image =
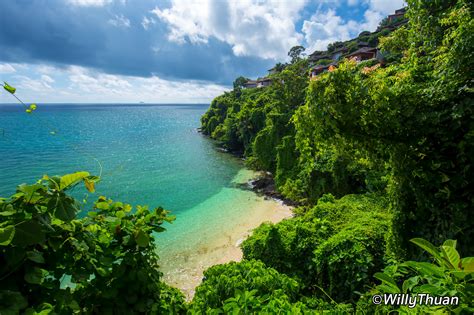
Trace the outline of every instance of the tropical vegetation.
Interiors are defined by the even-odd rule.
[[[301,55],[305,48],[298,46],[290,50],[291,63],[277,66],[271,77],[273,84],[267,87],[244,89],[245,77],[237,78],[233,90],[215,98],[202,120],[202,131],[230,151],[245,156],[248,166],[272,173],[278,193],[297,204],[294,217],[275,224],[263,223],[242,245],[244,260],[209,268],[192,301],[186,302],[180,292],[163,283],[154,241],[164,229],[162,224],[173,219],[162,207],[133,206],[101,197],[91,205],[77,201],[68,192],[82,182],[90,192],[100,179],[84,172],[55,177],[45,176],[34,185],[20,185],[13,196],[0,199],[0,314],[140,313],[161,314],[240,314],[377,313],[440,313],[473,314],[474,308],[474,243],[473,198],[472,189],[474,146],[473,80],[474,38],[473,3],[465,0],[408,0],[408,24],[376,40],[389,62],[383,67],[374,68],[371,62],[341,61],[336,69],[323,74],[314,82],[308,79],[309,61]],[[459,298],[457,305],[423,305],[413,309],[406,305],[374,305],[372,296],[387,294],[427,294]],[[13,95],[16,90],[5,82],[4,89]],[[26,111],[30,113],[37,108],[33,103]]]

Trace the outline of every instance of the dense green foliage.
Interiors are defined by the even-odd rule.
[[[293,304],[297,299],[300,288],[297,282],[289,277],[279,273],[275,270],[271,268],[267,268],[262,262],[250,260],[240,263],[231,263],[212,267],[204,272],[205,279],[202,284],[198,287],[190,309],[193,313],[202,314],[214,312],[230,313],[237,314],[246,314],[258,312],[267,312],[273,310],[279,309],[283,312],[288,312],[298,314],[305,307],[300,303]]]
[[[258,259],[270,267],[297,280],[301,286],[301,300],[310,299],[305,305],[313,310],[321,305],[321,301],[353,303],[377,280],[372,275],[392,261],[391,266],[405,266],[404,259],[426,260],[427,256],[419,251],[408,240],[415,238],[423,238],[438,245],[447,239],[459,239],[459,253],[464,256],[472,254],[474,247],[473,194],[472,189],[474,146],[473,80],[474,40],[473,3],[465,0],[408,0],[408,23],[392,33],[385,29],[372,38],[370,33],[361,33],[359,40],[378,42],[386,60],[385,66],[374,68],[374,61],[358,63],[342,60],[336,70],[318,76],[318,80],[308,81],[305,60],[296,60],[281,72],[273,75],[274,81],[270,87],[242,90],[239,94],[230,92],[216,98],[202,120],[202,130],[230,150],[244,154],[250,166],[273,173],[278,191],[284,196],[302,205],[296,217],[275,225],[264,224],[242,245],[246,259]],[[437,289],[432,292],[471,297],[472,284],[455,283],[456,290],[452,290],[448,281],[439,281],[423,274],[423,284],[429,283]],[[438,275],[442,278],[451,277],[451,271],[443,268]],[[327,48],[331,51],[341,47],[344,43],[333,43]],[[409,276],[408,269],[399,268],[400,274],[390,276]],[[330,199],[324,194],[331,194],[340,200]],[[327,219],[323,213],[330,213]]]
[[[306,294],[314,294],[319,297],[326,298],[321,290],[330,295],[332,299],[339,302],[356,301],[358,297],[356,291],[363,292],[369,284],[373,283],[372,275],[383,267],[386,260],[385,246],[391,217],[387,210],[387,204],[377,196],[349,195],[339,200],[335,200],[333,196],[329,195],[320,199],[317,205],[302,215],[290,220],[285,220],[275,225],[265,224],[255,231],[252,236],[245,241],[242,246],[245,259],[260,259],[268,266],[297,279],[304,287]]]
[[[46,177],[32,185],[20,185],[14,195],[7,199],[0,199],[0,314],[16,314],[20,311],[29,314],[60,313],[64,314],[81,313],[119,314],[148,313],[178,313],[184,310],[182,293],[161,282],[153,233],[164,231],[163,222],[173,220],[165,209],[159,208],[151,210],[146,206],[135,207],[100,196],[87,214],[78,201],[65,193],[83,180],[88,189],[93,191],[96,179],[84,171],[60,177]],[[84,215],[79,217],[80,210]]]
[[[162,222],[172,220],[162,208],[133,207],[100,197],[88,213],[78,218],[80,204],[64,192],[81,181],[92,191],[97,179],[84,172],[58,177],[45,177],[33,186],[22,185],[12,197],[0,200],[0,314],[29,313],[184,313],[254,313],[302,314],[323,311],[332,313],[367,312],[381,314],[394,311],[392,307],[372,304],[372,294],[399,293],[427,293],[437,296],[458,296],[461,302],[458,306],[395,307],[398,313],[473,313],[474,267],[472,254],[474,248],[473,193],[474,122],[473,103],[474,36],[473,3],[466,0],[408,0],[408,24],[389,34],[385,30],[377,34],[361,33],[358,40],[378,44],[387,57],[388,65],[374,68],[374,61],[357,63],[343,59],[335,70],[322,74],[314,82],[308,79],[309,62],[302,57],[303,47],[297,46],[290,51],[291,64],[276,66],[270,87],[244,89],[245,77],[236,78],[233,90],[214,99],[207,113],[202,118],[202,132],[219,141],[226,148],[245,156],[250,166],[273,173],[278,191],[299,204],[295,217],[276,224],[262,224],[242,245],[245,259],[241,262],[215,266],[206,271],[203,283],[197,288],[194,300],[186,306],[180,293],[162,283],[152,233],[163,231]],[[338,41],[327,46],[330,52],[346,44]],[[347,43],[349,51],[357,49],[357,40]],[[4,88],[13,95],[16,90],[5,82]],[[429,255],[420,252],[413,243],[424,249]]]
[[[423,239],[412,239],[411,242],[419,246],[429,253],[435,263],[425,262],[409,261],[387,266],[382,273],[376,273],[375,277],[382,282],[358,302],[359,309],[371,309],[372,313],[385,314],[393,310],[393,306],[389,307],[384,305],[374,306],[370,298],[375,294],[382,295],[387,293],[398,294],[402,293],[417,294],[428,294],[432,296],[454,296],[459,298],[459,305],[421,305],[414,309],[407,306],[401,306],[396,309],[401,314],[426,314],[441,313],[472,314],[474,310],[474,257],[461,258],[456,249],[456,241],[450,240],[445,241],[443,245],[437,248],[429,242]]]

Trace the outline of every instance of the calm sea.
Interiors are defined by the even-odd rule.
[[[0,105],[0,197],[6,197],[14,193],[16,185],[23,183],[33,183],[44,175],[60,175],[83,170],[98,175],[102,166],[102,178],[96,193],[88,196],[90,201],[101,195],[132,204],[145,204],[164,207],[186,221],[186,212],[217,194],[224,187],[228,187],[242,165],[237,159],[216,150],[215,144],[197,132],[201,115],[206,111],[208,105],[96,105],[57,104],[51,105],[38,105],[38,109],[32,114],[27,114],[20,105]],[[81,184],[72,193],[82,201],[86,193]]]

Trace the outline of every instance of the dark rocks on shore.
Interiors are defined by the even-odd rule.
[[[266,173],[258,178],[250,182],[253,191],[257,193],[273,199],[281,200],[285,205],[290,206],[297,206],[297,203],[291,200],[285,198],[277,191],[274,180],[270,173]]]

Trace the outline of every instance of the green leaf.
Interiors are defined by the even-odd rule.
[[[419,276],[415,276],[410,278],[409,278],[403,282],[402,288],[403,292],[404,293],[408,293],[414,286],[418,284],[420,278]]]
[[[379,272],[374,274],[374,277],[380,280],[386,285],[391,288],[393,292],[400,293],[400,290],[397,285],[395,281],[389,276],[383,273],[382,273]]]
[[[456,248],[457,242],[456,240],[446,240],[443,244],[443,246],[447,246],[451,247]]]
[[[75,204],[75,200],[68,196],[63,193],[58,193],[53,196],[48,204],[48,208],[53,210],[54,215],[59,219],[68,222],[74,219],[78,210]]]
[[[16,90],[17,89],[11,86],[6,82],[4,80],[4,89],[9,92],[9,93],[14,94]]]
[[[43,269],[36,267],[34,267],[34,268],[30,270],[25,274],[24,279],[27,282],[33,284],[40,284],[42,283],[44,278],[47,274],[47,271]]]
[[[0,308],[1,315],[19,314],[21,310],[27,307],[28,305],[27,301],[19,292],[7,290],[0,290],[0,301],[2,301]]]
[[[42,244],[45,240],[45,235],[41,228],[40,224],[33,220],[29,220],[21,223],[16,226],[16,231],[12,243],[16,245],[22,246],[26,246],[36,244]]]
[[[443,268],[428,262],[420,262],[408,261],[403,264],[414,269],[418,271],[423,274],[430,275],[435,275],[439,277],[443,277],[444,273]]]
[[[461,268],[465,271],[470,272],[474,272],[474,257],[467,257],[462,259],[461,260]]]
[[[448,246],[444,246],[444,244],[441,248],[443,255],[452,266],[452,268],[457,269],[460,262],[460,256],[456,249],[454,247]]]
[[[414,238],[409,241],[411,242],[423,249],[430,254],[437,260],[439,264],[443,264],[443,261],[439,251],[435,246],[428,241],[424,239],[420,238]]]
[[[108,210],[110,206],[107,202],[103,201],[99,202],[98,201],[95,205],[96,208],[102,210]]]
[[[83,172],[77,172],[72,174],[68,174],[61,177],[60,182],[60,190],[63,190],[71,186],[76,184],[80,181],[85,180],[83,179],[91,175],[87,172],[81,171]]]
[[[137,244],[141,247],[145,247],[149,245],[149,238],[148,234],[143,231],[144,230],[139,230],[135,235],[135,240]]]
[[[15,227],[12,225],[4,228],[0,228],[0,245],[3,246],[9,245],[13,239],[15,234]]]
[[[5,208],[3,209],[6,211],[1,211],[0,214],[0,216],[10,216],[18,212],[13,208],[14,207],[10,204],[7,204]]]
[[[45,261],[43,255],[43,253],[35,250],[36,251],[28,251],[26,254],[28,259],[35,262],[40,263],[44,263]]]

